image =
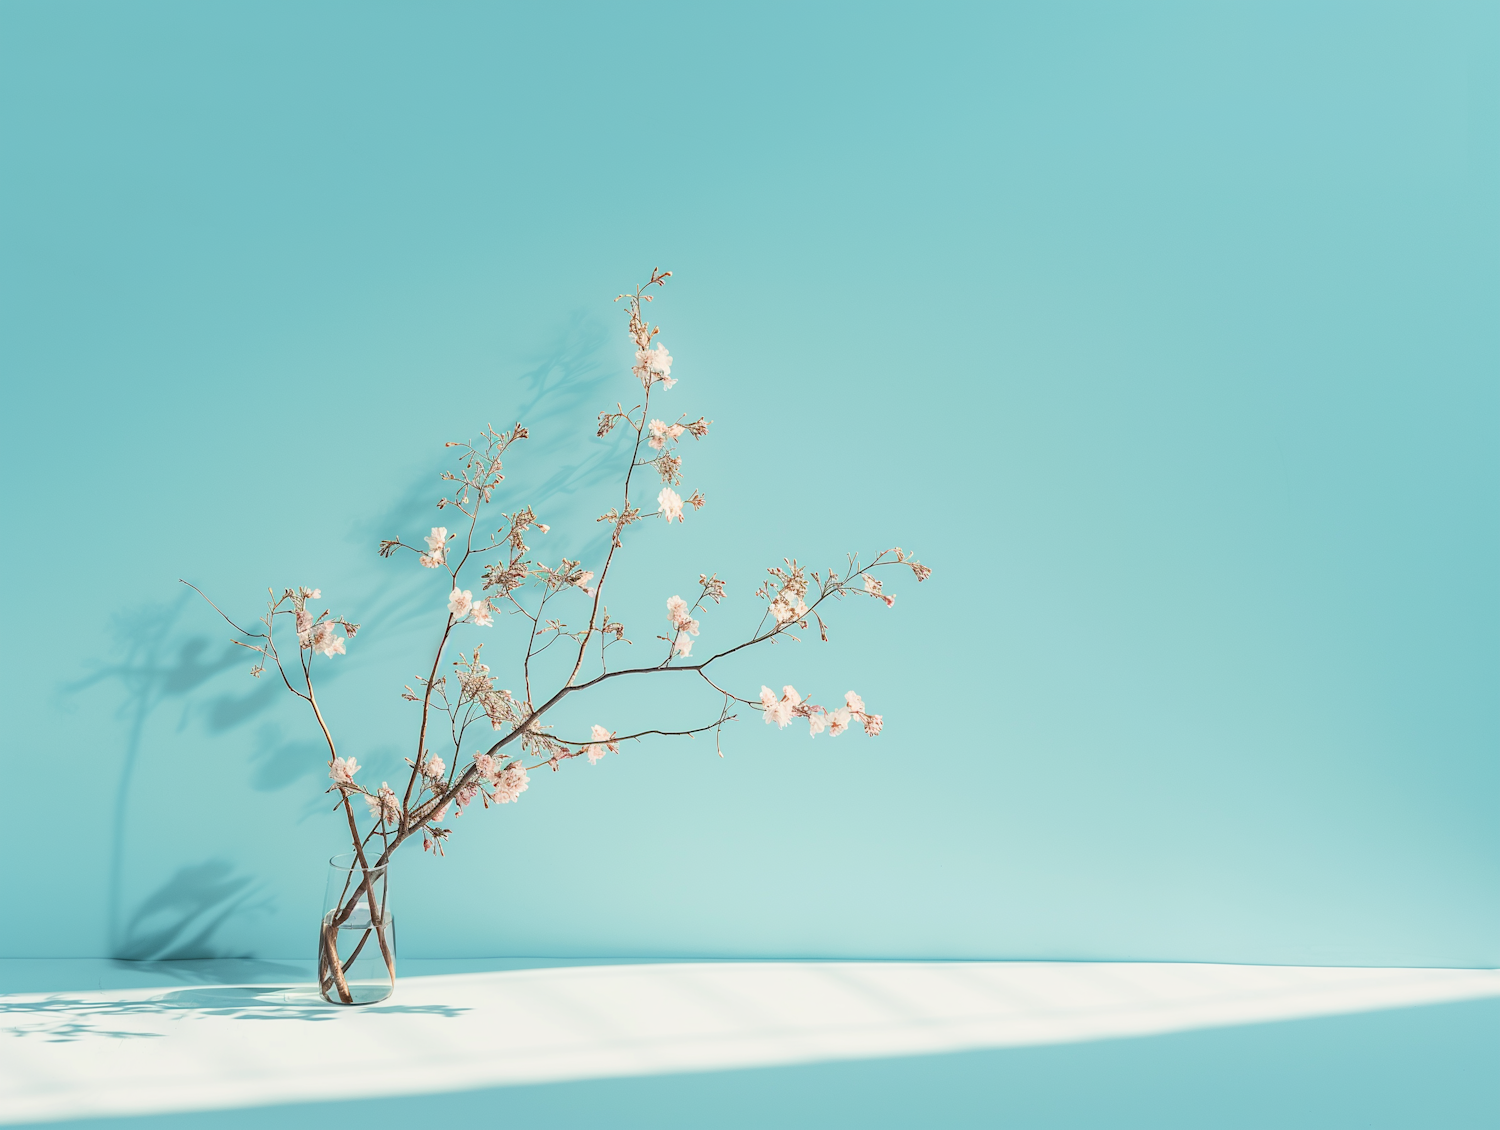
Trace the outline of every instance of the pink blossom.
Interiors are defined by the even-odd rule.
[[[345,654],[345,638],[335,636],[332,623],[326,623],[316,626],[312,646],[315,651],[329,657],[338,654]]]
[[[598,724],[592,726],[591,737],[595,740],[590,744],[584,747],[584,751],[587,755],[590,765],[605,756],[605,751],[618,753],[618,743],[614,740],[614,734]]]
[[[861,697],[855,692],[851,690],[845,694],[845,700],[848,708],[851,713],[859,714],[864,712],[865,706]]]
[[[777,698],[773,691],[768,687],[763,685],[760,695],[760,701],[765,709],[769,709],[776,704]]]
[[[588,587],[588,583],[594,578],[595,574],[593,571],[583,571],[571,582],[576,586],[583,590],[587,595],[592,595],[593,591]]]
[[[488,754],[482,753],[474,754],[474,759],[478,776],[487,780],[493,780],[499,771],[499,766],[495,759]]]
[[[812,713],[808,715],[810,727],[810,736],[815,736],[827,728],[828,722],[824,715],[820,713]]]
[[[878,735],[882,729],[883,723],[882,716],[878,714],[867,714],[863,715],[863,722],[865,733],[869,736],[873,737]]]
[[[662,420],[654,419],[649,422],[649,431],[648,446],[655,450],[659,451],[664,448],[669,427]]]
[[[453,803],[457,804],[458,810],[457,815],[462,815],[463,810],[481,792],[478,784],[471,781],[460,788],[453,798]]]
[[[838,736],[848,728],[851,718],[850,710],[845,706],[828,713],[828,721],[829,733],[831,737]]]
[[[468,613],[473,603],[472,592],[468,590],[459,590],[456,586],[450,595],[448,606],[450,612],[455,620],[462,620]]]
[[[330,777],[337,784],[344,786],[350,786],[354,784],[353,777],[360,767],[353,756],[347,759],[335,757],[330,763]]]
[[[658,495],[659,508],[658,512],[663,514],[669,523],[675,520],[679,522],[683,520],[682,510],[683,502],[679,495],[669,487],[664,487]]]
[[[498,804],[509,803],[518,799],[519,795],[528,789],[528,777],[525,769],[519,763],[513,763],[499,775],[494,788],[494,798]]]
[[[686,657],[691,655],[692,641],[686,636],[699,634],[700,624],[698,620],[691,618],[688,604],[679,595],[675,595],[667,601],[669,619],[676,631],[672,647],[676,653]]]
[[[309,590],[305,590],[305,599],[318,600],[321,598],[321,588],[314,588]]]
[[[296,609],[295,616],[296,632],[300,645],[304,647],[310,647],[310,633],[313,623],[313,616],[304,609]]]
[[[423,767],[423,773],[426,777],[436,780],[440,780],[444,777],[446,768],[443,759],[436,757],[429,757]]]
[[[470,610],[470,618],[475,625],[487,627],[493,625],[492,609],[487,599],[481,599],[473,604]]]
[[[796,690],[791,685],[785,685],[783,689],[782,701],[788,703],[790,707],[795,707],[801,704],[803,700]]]

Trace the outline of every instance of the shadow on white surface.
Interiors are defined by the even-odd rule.
[[[154,1021],[183,1011],[195,1019],[259,1020],[283,1023],[332,1021],[338,1014],[309,986],[214,986],[175,989],[142,999],[131,999],[128,995],[98,992],[81,994],[51,994],[36,1000],[14,999],[1,1002],[3,1033],[53,1042],[73,1042],[86,1039],[164,1038],[170,1034],[155,1025]],[[432,1015],[456,1015],[465,1009],[446,1005],[409,1005],[381,1002],[364,1010],[377,1013],[422,1013]],[[140,1030],[109,1026],[143,1017],[153,1018],[153,1024],[136,1024]]]
[[[1500,997],[1500,971],[1315,968],[1102,963],[770,962],[597,965],[404,978],[392,1000],[354,1010],[325,1005],[306,986],[230,985],[9,994],[0,1000],[0,1121],[17,1122],[421,1094],[521,1084],[673,1074],[1081,1042]]]

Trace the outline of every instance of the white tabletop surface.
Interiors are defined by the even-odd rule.
[[[603,963],[432,974],[438,963],[416,963],[387,1002],[354,1009],[326,1005],[298,978],[269,976],[295,967],[247,962],[241,983],[160,983],[130,987],[131,971],[103,963],[74,963],[77,988],[58,987],[69,963],[11,963],[5,985],[48,989],[0,994],[0,1122],[18,1122],[402,1095],[543,1082],[707,1071],[1107,1039],[1500,996],[1500,971],[1043,962],[740,962]],[[206,969],[183,968],[183,977],[223,978],[237,967],[221,961]]]

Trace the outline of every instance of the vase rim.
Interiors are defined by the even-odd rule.
[[[362,868],[354,852],[343,852],[331,856],[328,861],[331,868],[342,871],[362,870],[377,873],[388,870],[389,864],[371,864]]]

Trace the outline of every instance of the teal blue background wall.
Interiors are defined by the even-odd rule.
[[[674,406],[716,421],[687,466],[711,504],[682,526],[637,535],[618,606],[637,637],[656,633],[664,598],[715,568],[732,586],[703,639],[725,639],[753,616],[750,593],[767,564],[903,544],[939,570],[923,587],[898,582],[896,607],[841,609],[831,643],[782,648],[734,669],[739,685],[861,692],[888,720],[885,735],[827,740],[742,723],[719,759],[705,743],[651,746],[535,781],[517,806],[463,817],[447,858],[403,861],[400,936],[408,954],[888,955],[1463,964],[1500,963],[1500,599],[1500,367],[1500,17],[1482,4],[812,6],[10,5],[0,6],[0,454],[4,478],[2,955],[304,956],[325,856],[340,846],[309,721],[260,683],[178,576],[251,616],[266,585],[313,584],[366,629],[328,674],[328,704],[344,748],[392,780],[415,739],[400,692],[444,614],[433,574],[374,555],[378,538],[426,532],[445,442],[521,418],[534,435],[506,483],[554,525],[553,552],[598,553],[593,517],[611,504],[593,414],[631,394],[618,294],[658,264],[676,272],[653,312],[676,359]],[[661,709],[683,720],[704,704],[677,695]]]

